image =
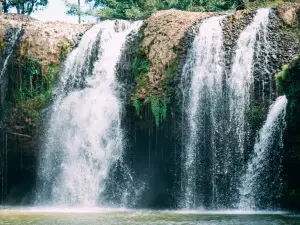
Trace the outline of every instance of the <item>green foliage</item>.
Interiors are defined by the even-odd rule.
[[[166,118],[167,110],[167,106],[170,100],[168,100],[170,99],[165,97],[161,98],[150,96],[152,97],[148,97],[145,101],[145,105],[146,103],[150,103],[151,105],[152,114],[153,114],[155,121],[156,127],[159,127],[159,124]]]
[[[58,67],[60,66],[56,66],[52,64],[50,65],[49,66],[46,71],[45,77],[47,81],[47,89],[50,90],[53,88],[54,78],[56,74],[58,74],[60,68]]]
[[[6,46],[7,45],[5,41],[1,41],[0,39],[0,53],[2,53]]]
[[[133,105],[135,108],[137,115],[139,115],[141,110],[143,106],[143,103],[137,98],[136,97],[133,101]]]
[[[34,12],[47,6],[48,2],[48,0],[2,0],[3,6],[3,11],[7,13],[8,12],[13,9],[14,10],[19,14],[24,14],[29,15]]]
[[[140,32],[139,37],[139,47],[138,47],[136,52],[135,52],[133,61],[132,66],[132,70],[134,77],[137,77],[142,75],[146,75],[148,74],[149,66],[149,61],[144,49],[143,50],[142,43],[143,36]]]
[[[294,97],[299,95],[300,93],[300,81],[297,75],[299,74],[300,68],[300,57],[298,56],[293,59],[290,64],[284,65],[281,72],[277,73],[275,76],[277,84],[287,97]]]
[[[177,58],[166,70],[165,74],[164,75],[164,80],[167,81],[171,80],[178,72],[179,62]]]
[[[41,110],[47,106],[51,100],[52,90],[54,79],[59,70],[59,66],[54,65],[52,64],[43,72],[40,60],[32,57],[29,57],[25,59],[19,59],[17,63],[21,66],[19,72],[16,77],[20,79],[14,85],[15,87],[7,106],[6,105],[6,110],[5,114],[8,119],[9,117],[13,124],[24,123],[34,125],[38,123],[39,114]]]
[[[72,44],[69,40],[67,40],[63,41],[60,45],[61,52],[60,55],[60,60],[63,61],[65,60],[67,56],[70,52],[73,46],[72,47],[73,42]]]
[[[31,122],[35,122],[38,118],[41,110],[45,108],[49,103],[51,99],[51,92],[49,91],[45,91],[45,92],[34,97],[30,99],[28,99],[24,101],[18,102],[15,108],[16,108],[18,113],[17,115],[19,118],[26,119],[28,120],[30,117]]]
[[[289,65],[287,64],[282,67],[282,71],[281,71],[275,75],[276,82],[279,87],[283,90],[285,89],[286,84],[289,73]]]
[[[242,0],[87,0],[87,2],[93,3],[96,10],[93,11],[93,15],[100,17],[102,19],[128,19],[133,20],[144,19],[148,17],[153,13],[159,10],[174,9],[178,9],[192,11],[219,11],[231,9],[242,2]],[[90,11],[87,11],[86,14],[90,14]],[[72,11],[77,12],[76,9]]]
[[[244,1],[247,3],[245,4],[247,8],[265,8],[269,7],[267,8],[277,7],[279,5],[284,3],[286,1],[282,0],[258,0],[254,1]]]
[[[264,120],[268,110],[265,106],[263,102],[253,102],[251,105],[251,106],[247,112],[246,117],[248,122],[253,126],[259,128]]]

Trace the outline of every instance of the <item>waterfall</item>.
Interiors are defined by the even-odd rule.
[[[22,28],[17,28],[15,32],[12,35],[6,48],[7,53],[2,65],[2,67],[0,71],[0,84],[1,94],[0,92],[1,99],[0,97],[2,108],[3,106],[5,97],[6,89],[6,77],[5,79],[4,75],[6,71],[8,62],[13,52],[19,38],[20,38],[21,34]]]
[[[51,119],[46,134],[45,146],[40,165],[38,203],[45,204],[87,206],[103,205],[106,203],[103,196],[107,185],[114,177],[110,177],[110,170],[118,161],[122,161],[123,134],[120,125],[120,115],[122,107],[118,94],[118,83],[115,76],[115,66],[119,59],[122,48],[125,43],[128,34],[139,29],[141,22],[109,21],[104,21],[90,29],[83,37],[78,47],[68,57],[61,73],[61,79],[55,92],[56,98],[52,107]],[[127,190],[123,190],[125,195]]]
[[[268,23],[270,9],[258,9],[255,17],[253,22],[242,32],[238,40],[237,47],[232,67],[232,71],[228,80],[229,91],[230,109],[230,125],[234,127],[234,133],[237,137],[237,155],[242,156],[244,152],[246,133],[247,133],[246,126],[246,120],[245,115],[250,103],[251,89],[253,86],[254,79],[253,72],[253,63],[254,57],[255,45],[257,41],[257,36],[260,30],[265,30]]]
[[[241,180],[242,182],[240,190],[241,200],[240,198],[239,208],[244,209],[255,209],[258,195],[262,195],[269,194],[265,192],[267,191],[259,188],[259,183],[268,182],[263,179],[259,179],[264,170],[269,166],[274,167],[279,166],[272,163],[268,165],[271,160],[271,151],[274,151],[274,143],[279,143],[280,147],[282,147],[282,134],[284,125],[285,113],[287,102],[286,96],[280,96],[271,106],[266,120],[264,124],[259,133],[259,135],[254,146],[254,153],[253,157],[248,164],[246,172]],[[272,184],[277,181],[272,177]],[[276,185],[280,185],[278,182]]]
[[[188,58],[183,70],[182,82],[183,102],[183,111],[186,118],[187,127],[183,126],[183,132],[187,131],[185,145],[183,154],[182,195],[181,206],[184,208],[193,208],[203,206],[205,194],[203,190],[206,187],[204,165],[203,170],[198,170],[198,164],[204,164],[206,160],[204,156],[205,152],[205,143],[200,143],[201,139],[209,138],[208,143],[214,145],[214,134],[217,130],[219,125],[217,119],[219,98],[222,94],[222,77],[224,68],[223,61],[224,59],[222,29],[222,21],[224,17],[213,17],[206,20],[201,23],[199,28],[199,32],[194,41],[191,49],[190,49]],[[209,129],[205,125],[207,111],[212,122],[212,132],[210,137],[206,133],[206,129]],[[189,88],[188,81],[190,75],[191,77],[191,84]],[[201,152],[197,152],[199,144],[201,147]],[[214,157],[214,152],[212,157]]]
[[[247,136],[250,132],[247,115],[254,89],[254,81],[253,68],[255,57],[262,57],[262,45],[267,44],[267,28],[270,9],[259,9],[254,17],[253,21],[242,32],[239,37],[229,76],[225,76],[225,55],[223,47],[222,17],[213,17],[200,24],[199,33],[196,37],[192,47],[189,51],[187,59],[183,69],[181,88],[183,96],[182,135],[184,140],[181,184],[181,207],[186,208],[234,208],[239,201],[239,190],[240,180],[244,166],[245,149],[248,142]]]
[[[248,25],[242,33],[241,33],[237,42],[237,47],[233,61],[230,75],[227,80],[229,112],[228,131],[229,138],[226,148],[230,155],[227,161],[229,165],[230,182],[228,188],[233,202],[237,203],[239,200],[239,193],[238,188],[240,184],[240,179],[244,166],[245,158],[245,152],[249,139],[247,139],[250,133],[250,129],[247,116],[250,108],[251,97],[253,96],[254,90],[254,77],[253,73],[254,57],[256,46],[260,46],[264,39],[258,39],[260,32],[266,31],[266,26],[268,25],[270,9],[259,9],[256,14],[251,24]],[[235,207],[234,203],[231,207]],[[262,77],[258,79],[264,79]]]

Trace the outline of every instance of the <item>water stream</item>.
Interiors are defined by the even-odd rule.
[[[263,186],[262,183],[271,182],[265,179],[272,171],[268,171],[268,167],[277,167],[277,174],[280,173],[280,165],[275,164],[274,162],[270,164],[272,151],[277,150],[274,147],[274,143],[278,142],[281,148],[282,146],[282,134],[284,126],[285,113],[287,102],[286,96],[280,96],[271,106],[266,120],[264,124],[259,133],[259,135],[254,146],[254,153],[252,159],[249,161],[246,172],[241,178],[242,184],[240,190],[241,200],[240,198],[239,209],[257,209],[256,201],[258,202],[260,196],[266,195],[270,195],[270,189],[273,193],[276,188],[268,187],[267,189],[259,188],[259,186]],[[276,180],[273,176],[271,183],[276,183],[276,185],[280,185],[279,180]],[[266,171],[267,169],[267,173],[263,174],[264,178],[261,177],[262,173]]]
[[[203,206],[205,199],[205,194],[204,190],[207,181],[205,175],[206,166],[199,168],[198,164],[204,164],[206,160],[204,150],[207,144],[212,146],[213,150],[212,157],[212,163],[216,163],[215,158],[216,151],[214,143],[216,138],[215,133],[218,129],[219,123],[218,119],[220,99],[222,95],[222,78],[224,67],[223,65],[224,53],[222,46],[223,42],[222,31],[222,21],[225,17],[213,17],[206,20],[201,23],[199,29],[198,34],[195,39],[192,47],[189,52],[189,56],[185,65],[182,77],[182,89],[184,101],[183,104],[183,111],[187,117],[187,127],[183,127],[185,133],[187,131],[183,156],[182,193],[183,193],[181,206],[185,208],[194,208],[199,206]],[[215,194],[214,174],[212,174],[213,192]],[[206,124],[207,114],[212,124]],[[189,76],[191,76],[191,84],[189,89],[188,82]],[[210,125],[212,133],[207,133]],[[204,139],[208,139],[206,144],[203,141]],[[201,146],[198,152],[198,146]]]
[[[85,34],[78,48],[68,57],[57,92],[57,98],[53,105],[53,109],[48,130],[46,134],[45,148],[40,168],[41,179],[40,184],[41,188],[38,194],[38,198],[41,203],[48,203],[58,205],[69,205],[92,206],[105,204],[103,196],[107,183],[113,178],[109,176],[111,167],[122,158],[123,135],[120,126],[120,116],[122,104],[118,97],[118,84],[115,78],[115,67],[128,34],[132,31],[137,31],[142,22],[106,21],[95,26]],[[93,49],[97,47],[98,40],[99,45],[96,57],[96,62],[92,63],[91,74],[88,70],[91,63]]]

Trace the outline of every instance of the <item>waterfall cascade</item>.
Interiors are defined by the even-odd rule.
[[[15,29],[15,31],[11,37],[6,51],[6,56],[1,66],[2,66],[0,72],[0,97],[1,103],[2,107],[4,102],[6,90],[6,78],[4,77],[7,67],[7,65],[12,54],[14,50],[16,44],[21,34],[22,28],[17,28],[19,29]]]
[[[159,98],[153,95],[165,90],[158,88],[155,93],[148,93],[147,87],[138,92],[140,99],[135,98],[134,88],[147,84],[147,74],[142,74],[144,80],[132,76],[133,67],[143,66],[135,69],[145,70],[157,63],[151,59],[151,49],[143,49],[140,65],[133,65],[137,61],[134,54],[141,53],[140,37],[136,35],[143,22],[105,21],[95,25],[84,34],[78,46],[68,56],[63,64],[53,91],[53,102],[41,115],[45,115],[46,120],[39,159],[37,185],[36,204],[42,206],[84,207],[107,206],[129,207],[133,206],[160,207],[179,207],[185,209],[259,209],[272,208],[277,196],[272,192],[280,192],[281,143],[287,99],[283,96],[279,97],[270,108],[269,105],[277,94],[273,87],[274,81],[268,64],[274,43],[268,32],[272,30],[269,25],[270,9],[258,9],[255,15],[250,12],[243,21],[243,28],[230,36],[230,28],[225,27],[230,19],[230,15],[215,16],[201,21],[197,28],[197,33],[188,51],[178,51],[178,66],[185,59],[180,78],[169,76],[167,83],[178,84],[182,95],[171,96],[169,116],[159,127],[155,126],[152,115],[160,106],[160,98],[156,106],[149,98]],[[10,157],[9,138],[3,129],[0,150],[1,201],[7,196],[8,161]],[[15,32],[7,49],[0,73],[1,100],[3,103],[6,66],[21,33],[21,29]],[[250,114],[253,107],[261,107],[258,118],[254,123]],[[142,110],[136,115],[131,101],[134,97]],[[154,28],[150,26],[142,29],[145,35]],[[265,119],[266,111],[269,107],[269,113]],[[153,44],[158,44],[159,38]],[[176,98],[177,102],[171,102]]]
[[[238,40],[237,47],[232,67],[230,76],[228,79],[229,92],[230,118],[230,125],[234,131],[234,135],[237,137],[236,144],[237,147],[236,154],[241,156],[241,161],[244,152],[246,135],[247,135],[246,113],[248,109],[250,102],[251,95],[253,91],[253,85],[254,81],[253,70],[254,55],[256,44],[261,45],[261,41],[265,44],[267,43],[264,37],[260,39],[256,39],[260,31],[263,31],[265,37],[266,34],[266,26],[268,25],[268,21],[270,9],[259,9],[253,21],[241,34]]]
[[[267,28],[270,9],[259,9],[250,24],[243,30],[238,39],[230,73],[227,78],[224,71],[225,57],[222,36],[222,21],[224,17],[215,17],[205,20],[200,26],[199,33],[196,37],[192,47],[189,52],[183,71],[181,87],[183,95],[183,135],[184,143],[181,188],[182,193],[181,206],[185,208],[236,208],[240,197],[239,186],[245,165],[245,149],[249,141],[247,137],[250,131],[247,116],[254,90],[254,79],[253,70],[255,58],[266,58],[263,54],[262,47],[267,48],[269,44],[267,38]],[[262,65],[264,74],[268,74],[266,65]]]
[[[276,180],[268,181],[267,178],[271,171],[267,169],[271,167],[276,168],[278,175],[280,172],[280,165],[275,164],[274,162],[270,164],[272,152],[277,148],[274,148],[274,143],[280,142],[279,143],[282,148],[282,133],[284,125],[285,113],[287,102],[286,96],[280,96],[271,106],[266,120],[261,130],[254,146],[254,154],[251,160],[249,161],[246,172],[241,180],[242,184],[240,190],[240,194],[241,196],[239,206],[240,209],[256,209],[256,202],[258,202],[257,196],[258,197],[265,195],[270,196],[269,190],[272,190],[273,193],[276,189],[271,187],[265,188],[260,188],[269,183],[279,185],[280,180]],[[267,174],[262,172],[267,171]],[[279,154],[274,152],[273,152],[273,154]],[[260,177],[263,175],[265,177]]]
[[[215,138],[217,138],[215,133],[220,125],[217,117],[220,112],[219,106],[222,94],[222,79],[224,67],[223,65],[224,53],[222,47],[223,42],[222,35],[222,21],[225,17],[214,17],[206,20],[200,24],[199,33],[195,39],[187,60],[184,70],[182,79],[183,105],[183,113],[187,118],[188,127],[183,127],[184,132],[188,129],[183,156],[182,191],[183,194],[181,206],[185,208],[195,208],[198,204],[203,205],[205,200],[204,198],[205,194],[203,190],[207,184],[205,166],[200,171],[197,164],[205,164],[206,159],[204,150],[207,145],[212,145],[214,149]],[[192,76],[190,90],[188,87],[189,74]],[[212,173],[213,191],[215,193],[214,175]],[[211,134],[205,133],[209,126],[211,127]],[[214,163],[216,163],[215,158],[216,151],[212,155]],[[197,146],[201,146],[201,151],[197,152]],[[211,124],[206,123],[207,119],[211,119]]]
[[[115,66],[118,60],[127,35],[141,26],[141,22],[105,21],[95,26],[84,35],[79,47],[72,52],[67,59],[61,76],[61,81],[56,92],[57,96],[53,106],[51,118],[46,136],[45,148],[40,167],[40,190],[37,197],[41,203],[50,203],[58,205],[93,206],[105,204],[104,195],[107,183],[112,179],[109,175],[113,165],[122,160],[123,135],[120,126],[120,116],[122,104],[118,97],[118,84],[115,78]],[[98,48],[96,54],[97,60],[93,64],[93,52],[94,48]],[[122,194],[126,195],[125,186]],[[96,46],[99,41],[99,47]]]

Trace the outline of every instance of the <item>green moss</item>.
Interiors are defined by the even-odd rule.
[[[170,66],[168,66],[165,72],[163,77],[165,82],[167,82],[173,79],[178,73],[179,64],[179,60],[176,58]]]
[[[56,75],[59,71],[59,66],[51,64],[43,73],[41,64],[39,59],[29,57],[23,60],[19,60],[18,64],[21,65],[19,72],[15,77],[19,77],[18,83],[14,83],[15,89],[6,105],[5,116],[10,122],[13,127],[17,124],[28,124],[36,126],[39,122],[40,111],[46,107],[50,103],[52,94],[52,90],[54,81]]]
[[[4,50],[7,44],[5,41],[1,41],[0,39],[0,52],[1,54]]]
[[[285,89],[283,88],[285,88],[289,73],[289,64],[287,64],[282,67],[282,71],[281,71],[275,75],[276,82],[279,87],[283,90]]]
[[[293,59],[291,63],[283,66],[282,71],[281,71],[275,75],[276,81],[276,82],[279,87],[288,97],[291,96],[296,96],[299,92],[300,94],[300,86],[299,82],[298,77],[292,77],[292,73],[297,74],[296,70],[300,70],[300,57],[298,56]]]
[[[250,107],[249,110],[246,115],[246,118],[249,124],[251,124],[251,126],[259,128],[265,119],[265,117],[267,113],[268,109],[267,108],[263,102],[253,102]]]
[[[166,119],[167,111],[167,106],[170,101],[169,98],[165,97],[161,98],[155,97],[148,97],[145,101],[145,103],[150,103],[151,105],[151,110],[155,120],[155,123],[156,127],[159,127],[160,123],[164,120]]]
[[[135,108],[137,115],[139,115],[141,110],[143,106],[143,103],[137,98],[136,97],[133,101],[133,105]]]
[[[132,70],[134,77],[137,77],[143,75],[147,75],[149,70],[149,61],[145,52],[145,51],[142,46],[143,34],[140,33],[138,37],[139,39],[139,45],[134,55],[134,57],[132,65]]]
[[[258,0],[254,1],[246,1],[246,5],[245,3],[246,8],[271,8],[276,7],[284,3],[286,1],[282,0]]]
[[[69,41],[71,40],[66,39],[66,40],[61,42],[60,45],[60,50],[61,48],[60,55],[60,60],[63,61],[65,60],[67,56],[73,48],[74,47],[73,42]]]
[[[19,102],[15,107],[16,108],[18,113],[17,114],[18,118],[22,119],[23,120],[30,119],[30,120],[33,124],[39,118],[40,112],[43,109],[48,105],[51,99],[51,92],[49,91],[47,91],[34,97],[30,99],[23,101]]]
[[[48,83],[48,88],[46,88],[51,90],[53,87],[53,85],[56,74],[58,74],[58,73],[60,69],[60,67],[53,64],[49,65],[49,66],[46,71],[45,77]]]

